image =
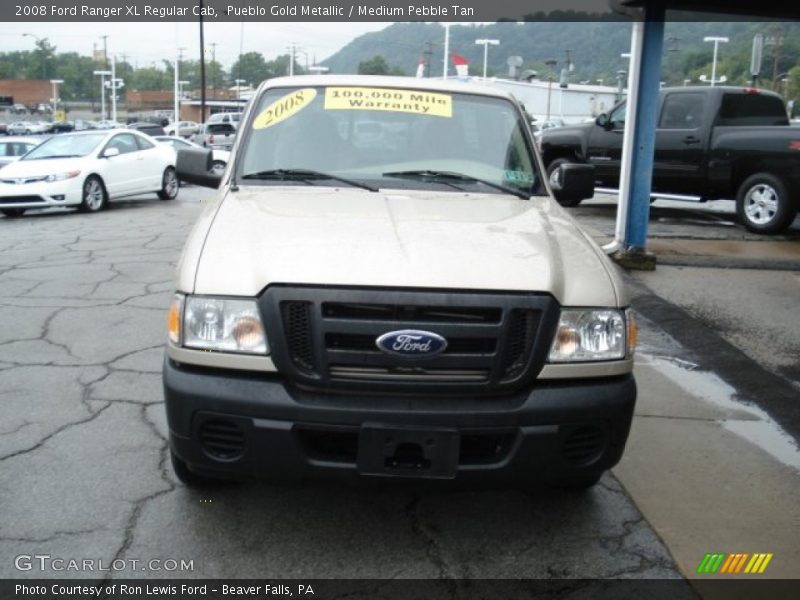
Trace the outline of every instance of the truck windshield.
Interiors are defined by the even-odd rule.
[[[525,124],[517,108],[509,100],[473,94],[377,87],[328,86],[324,87],[280,88],[269,90],[258,100],[247,134],[243,139],[242,159],[239,163],[238,177],[266,185],[287,184],[286,178],[265,177],[262,181],[256,174],[276,171],[305,170],[320,172],[378,187],[448,190],[454,189],[485,193],[517,193],[521,198],[541,190],[530,145],[524,133]],[[337,185],[336,179],[316,178],[313,185]]]

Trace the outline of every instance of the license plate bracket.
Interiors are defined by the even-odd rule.
[[[455,478],[459,462],[460,435],[457,429],[437,428],[422,428],[414,426],[399,426],[368,423],[362,426],[359,435],[357,466],[360,474],[378,476],[447,479]]]

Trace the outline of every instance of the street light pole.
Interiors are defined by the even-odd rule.
[[[476,45],[484,45],[483,77],[485,81],[487,77],[488,49],[489,45],[499,45],[499,40],[493,39],[478,39],[474,41]]]
[[[704,36],[704,42],[714,42],[714,47],[712,67],[711,86],[715,86],[716,82],[716,68],[718,52],[718,47],[719,43],[725,43],[729,42],[729,38],[720,36]]]
[[[116,67],[116,56],[113,54],[111,64],[111,86],[110,88],[112,96],[111,98],[112,110],[112,121],[117,122],[116,91],[117,93]]]
[[[557,61],[554,59],[549,59],[544,62],[549,67],[550,71],[548,78],[548,84],[547,105],[547,109],[546,120],[550,121],[551,103],[551,97],[552,85],[554,73],[554,68],[557,64]]]
[[[180,119],[180,93],[179,84],[180,64],[184,47],[179,47],[177,50],[174,72],[174,113],[173,120],[176,125],[176,131],[177,129],[177,124]]]
[[[241,100],[241,85],[242,83],[246,83],[246,80],[242,79],[235,79],[236,86],[237,92],[237,100]]]
[[[237,98],[237,100],[241,100],[241,84],[246,82],[245,81],[247,80],[241,79],[235,79]]]
[[[103,119],[106,119],[105,112],[106,108],[105,97],[105,77],[111,75],[111,71],[103,70],[95,70],[92,74],[101,76],[101,114]]]
[[[58,84],[64,83],[64,80],[58,79],[51,79],[50,81],[53,86],[53,96],[52,101],[53,107],[53,111],[54,117],[57,110],[58,98]]]

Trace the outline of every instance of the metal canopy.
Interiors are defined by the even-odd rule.
[[[647,0],[618,0],[618,4],[622,6],[643,8],[660,4],[667,10],[703,13],[717,13],[772,19],[784,19],[793,20],[800,19],[800,4],[793,2],[753,2],[753,0],[665,0],[661,2],[655,2]]]

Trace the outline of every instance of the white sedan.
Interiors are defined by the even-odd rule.
[[[131,130],[111,130],[64,134],[51,137],[19,160],[4,167],[0,173],[0,212],[9,217],[21,216],[28,208],[44,208],[58,206],[73,206],[87,212],[96,212],[106,207],[110,199],[155,191],[163,201],[175,198],[178,192],[178,182],[175,171],[175,153],[169,148],[155,142],[152,138]]]
[[[9,135],[27,135],[35,133],[43,133],[46,129],[40,123],[29,121],[20,121],[9,124],[7,130]]]

